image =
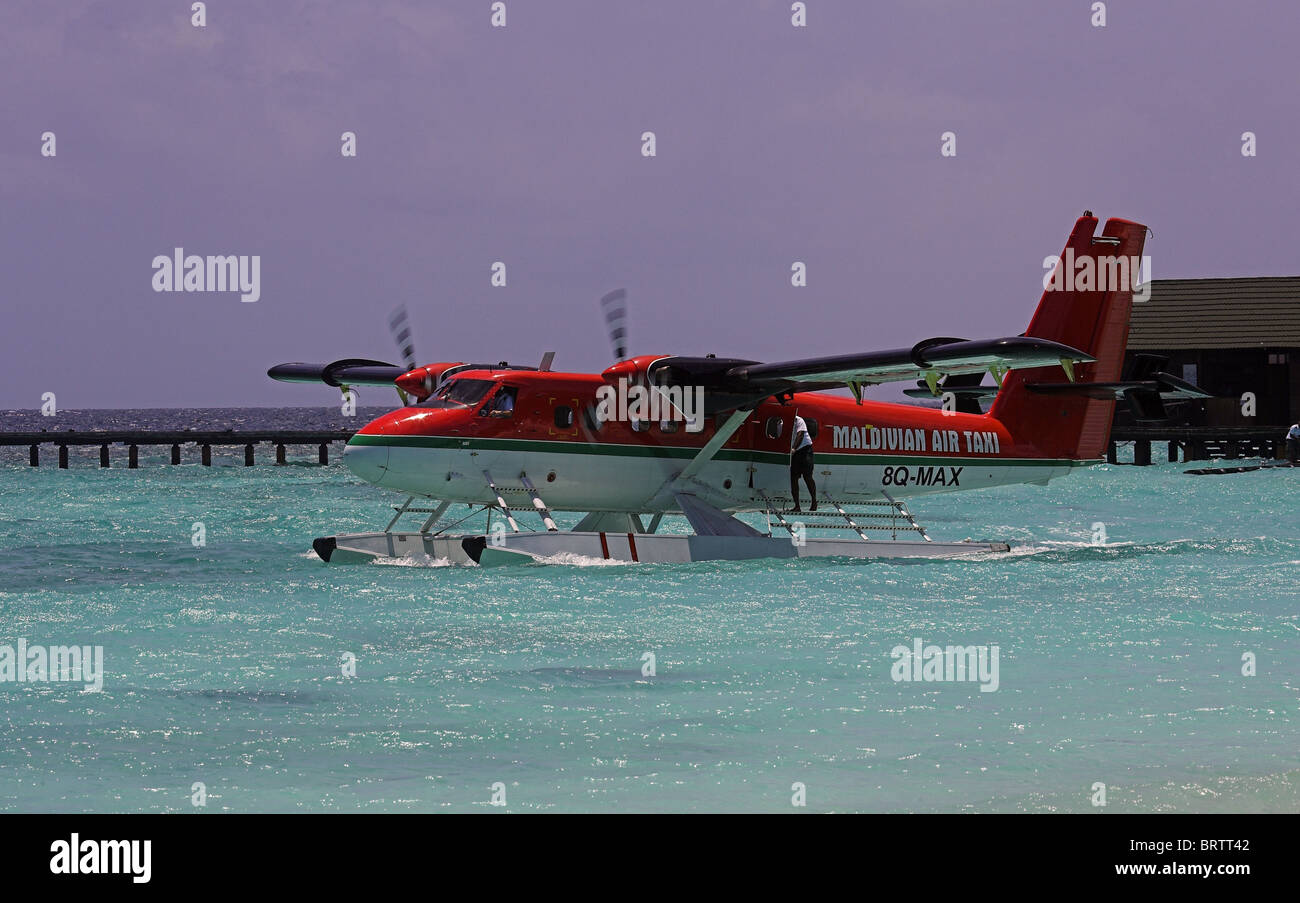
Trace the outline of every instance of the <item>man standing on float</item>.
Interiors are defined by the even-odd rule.
[[[813,442],[809,434],[806,422],[796,412],[792,428],[790,472],[791,493],[794,513],[800,513],[799,481],[800,477],[805,481],[811,497],[811,511],[817,511],[816,486],[813,475],[814,465]]]

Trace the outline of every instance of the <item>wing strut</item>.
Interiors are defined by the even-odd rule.
[[[691,460],[683,470],[667,480],[647,499],[644,507],[648,512],[668,503],[669,496],[675,497],[682,493],[695,494],[703,487],[692,479],[713,458],[751,414],[757,405],[756,401],[749,407],[740,408],[732,412],[709,440]],[[677,500],[680,508],[680,499]]]
[[[676,480],[692,479],[716,454],[754,410],[754,407],[744,407],[735,410],[697,454],[689,463],[686,468],[677,475]]]

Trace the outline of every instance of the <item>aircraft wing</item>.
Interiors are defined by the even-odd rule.
[[[929,374],[946,376],[1062,365],[1066,360],[1072,364],[1092,362],[1095,358],[1075,348],[1043,339],[1023,337],[1008,337],[988,340],[934,339],[919,343],[914,348],[740,366],[728,372],[730,378],[758,387],[771,386],[775,389],[806,389],[812,385],[867,385],[924,378]]]
[[[706,407],[710,413],[787,392],[822,390],[847,386],[861,400],[861,387],[881,383],[922,379],[939,394],[939,378],[992,372],[997,382],[1009,370],[1061,366],[1072,381],[1074,364],[1093,362],[1095,358],[1080,350],[1044,339],[1019,336],[984,340],[933,337],[910,348],[768,363],[729,359],[678,357],[657,358],[647,366],[647,375],[668,385],[701,385],[708,391]],[[627,362],[605,371],[608,379],[632,362]]]

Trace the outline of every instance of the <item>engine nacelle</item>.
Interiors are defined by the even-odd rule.
[[[454,371],[464,369],[467,365],[462,362],[442,362],[418,367],[403,374],[395,380],[396,385],[403,391],[418,400],[422,400],[431,395],[438,384]]]

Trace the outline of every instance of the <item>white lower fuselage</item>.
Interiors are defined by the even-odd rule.
[[[363,479],[394,491],[456,502],[492,504],[496,498],[483,473],[487,471],[500,489],[520,489],[520,474],[526,474],[549,509],[563,511],[659,512],[676,510],[672,490],[690,492],[726,511],[764,510],[767,506],[763,495],[785,505],[791,500],[788,457],[754,450],[724,448],[689,480],[678,480],[697,449],[590,443],[578,446],[542,441],[516,440],[479,443],[467,439],[436,444],[431,438],[427,444],[349,444],[343,463]],[[831,452],[816,454],[814,472],[819,496],[845,502],[879,499],[884,491],[896,498],[1020,483],[1042,483],[1069,472],[1079,461]],[[808,491],[800,484],[805,504]]]

